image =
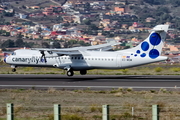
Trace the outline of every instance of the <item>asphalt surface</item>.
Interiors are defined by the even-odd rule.
[[[51,88],[62,89],[72,90],[79,89],[89,89],[98,90],[122,88],[132,88],[136,90],[146,90],[150,89],[150,90],[163,88],[171,90],[180,90],[180,76],[166,76],[162,76],[156,75],[158,76],[144,75],[112,75],[108,76],[100,75],[84,75],[86,76],[77,75],[70,77],[63,75],[54,75],[50,74],[42,75],[33,75],[31,74],[27,75],[5,74],[7,75],[1,74],[0,77],[0,89],[6,89],[4,88],[13,89],[47,89]]]

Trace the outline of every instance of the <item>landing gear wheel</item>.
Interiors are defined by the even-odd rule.
[[[74,74],[74,72],[72,71],[67,71],[67,76],[73,76]]]
[[[87,71],[85,70],[81,70],[80,73],[82,75],[86,75],[87,73]]]
[[[12,72],[16,72],[16,69],[14,68],[13,67]]]

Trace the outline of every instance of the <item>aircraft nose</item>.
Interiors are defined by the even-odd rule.
[[[9,57],[10,56],[5,56],[7,57],[4,57],[4,61],[6,64],[8,59]]]
[[[4,61],[6,64],[6,58],[5,56]]]

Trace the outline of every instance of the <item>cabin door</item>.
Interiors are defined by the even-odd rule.
[[[121,63],[122,63],[121,59],[122,55],[120,54],[118,54],[116,59],[116,63],[117,67],[121,67],[122,66]]]

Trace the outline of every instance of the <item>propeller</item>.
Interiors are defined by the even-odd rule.
[[[40,52],[42,56],[41,55],[41,60],[42,62],[44,57],[45,64],[47,62],[46,59],[44,51],[40,51]]]

